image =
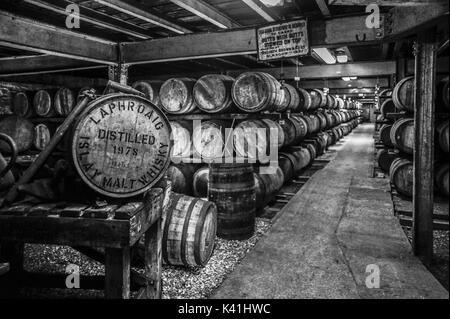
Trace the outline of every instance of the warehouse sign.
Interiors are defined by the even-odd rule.
[[[300,19],[302,20],[289,21],[289,22],[273,24],[256,29],[257,35],[257,43],[258,59],[261,61],[273,60],[308,55],[309,53],[309,46],[307,24],[307,19]]]

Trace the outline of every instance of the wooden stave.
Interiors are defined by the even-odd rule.
[[[193,88],[193,93],[194,99],[198,108],[204,112],[213,114],[218,113],[226,113],[233,110],[234,105],[233,100],[231,94],[232,87],[234,82],[234,78],[230,76],[218,74],[209,74],[203,76],[196,81]],[[215,97],[217,92],[222,92],[222,101],[216,101],[219,103],[212,103],[201,93],[206,91],[207,95],[211,95],[211,91]],[[213,106],[212,108],[205,106],[209,104]]]
[[[394,123],[391,129],[391,141],[394,146],[398,149],[406,154],[413,154],[414,146],[414,120],[409,118],[405,118],[399,120]],[[407,144],[405,144],[404,137],[408,138],[406,140]]]
[[[32,148],[33,144],[34,134],[34,124],[27,119],[13,115],[8,115],[6,116],[0,117],[0,133],[3,133],[11,137],[14,141],[16,145],[18,153],[24,152]],[[3,154],[10,154],[10,150],[6,143],[0,140],[0,152]]]
[[[291,85],[283,82],[282,87],[285,91],[285,93],[286,99],[285,97],[286,104],[285,102],[285,107],[278,110],[280,112],[290,111],[294,112],[299,109],[300,101],[300,97],[297,89]]]
[[[301,170],[308,166],[316,156],[316,150],[311,150],[311,148],[305,144],[303,144],[307,146],[306,147],[302,146],[298,146],[290,147],[286,150],[290,156],[290,160],[291,158],[293,164],[294,174],[298,174]]]
[[[391,181],[395,186],[398,193],[408,197],[412,197],[413,179],[413,164],[410,160],[400,157],[392,162],[389,173]],[[406,180],[397,175],[402,172],[404,178],[406,175]]]
[[[242,240],[250,238],[254,234],[255,226],[256,194],[252,164],[213,164],[210,165],[209,189],[208,199],[216,204],[217,208],[217,236],[225,239],[236,240]],[[229,202],[233,203],[233,208],[228,205]]]
[[[33,106],[34,112],[37,116],[44,117],[51,117],[55,115],[56,113],[54,109],[54,103],[51,94],[53,93],[46,90],[39,90],[34,94],[33,101]],[[42,106],[46,106],[43,109]],[[45,102],[47,103],[42,103]]]
[[[202,267],[206,265],[213,253],[215,238],[217,227],[217,210],[214,203],[196,198],[174,193],[172,193],[170,206],[167,210],[162,233],[162,257],[165,263],[169,265],[196,266]],[[202,249],[202,232],[205,232],[208,226],[213,229],[209,232],[209,244],[206,248]],[[213,218],[206,218],[211,215]],[[208,225],[204,224],[208,222]]]
[[[66,117],[71,111],[76,104],[76,98],[74,95],[73,91],[68,88],[63,87],[57,90],[54,96],[54,101],[53,103],[56,114],[63,117]]]
[[[193,87],[195,84],[196,80],[192,78],[170,78],[164,82],[161,86],[159,93],[160,100],[161,104],[161,108],[166,112],[170,114],[187,114],[191,113],[195,111],[197,107],[192,93]],[[166,88],[170,85],[177,85],[179,90],[183,91],[185,97],[180,105],[180,109],[176,110],[173,110],[171,105],[174,104],[166,98],[171,95],[172,95],[173,87],[166,91]]]
[[[189,196],[193,196],[193,191],[192,187],[193,183],[193,175],[197,170],[199,165],[195,164],[181,163],[179,164],[171,164],[168,168],[166,173],[167,177],[172,183],[172,190],[177,193]]]
[[[312,111],[317,109],[320,108],[323,103],[322,102],[322,98],[323,92],[317,89],[310,89],[308,90],[307,90],[311,98],[311,108],[308,110]]]
[[[392,98],[395,105],[397,109],[409,112],[414,112],[414,76],[410,76],[405,78],[398,82],[393,91]],[[398,95],[407,87],[406,96],[406,102]]]
[[[320,124],[320,130],[323,131],[327,129],[328,128],[328,124],[326,116],[321,112],[317,112],[316,115],[316,116],[319,120]]]
[[[283,152],[279,152],[278,164],[279,166],[283,172],[283,174],[285,182],[289,181],[295,176],[294,165],[295,164],[291,154]]]

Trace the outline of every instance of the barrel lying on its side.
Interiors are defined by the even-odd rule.
[[[173,193],[171,197],[171,203],[167,210],[167,214],[163,223],[164,227],[162,241],[162,256],[165,263],[172,265],[197,266],[204,266],[209,260],[212,254],[216,237],[217,221],[217,210],[214,203],[200,199]]]
[[[233,107],[233,101],[231,95],[231,90],[234,80],[232,77],[226,75],[216,74],[208,74],[210,75],[205,75],[198,79],[193,88],[193,94],[198,108],[207,113],[222,113],[229,112]]]
[[[414,124],[414,120],[409,118],[405,118],[399,120],[394,123],[391,129],[391,141],[393,145],[401,151],[407,154],[413,154],[414,146],[414,131],[415,133]]]
[[[389,172],[391,182],[395,185],[397,192],[408,197],[412,197],[413,189],[413,164],[410,160],[403,158],[396,158],[392,163],[390,169],[390,174]]]

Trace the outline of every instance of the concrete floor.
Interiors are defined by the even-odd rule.
[[[340,147],[336,156],[324,169],[316,173],[285,207],[271,229],[248,254],[242,262],[213,295],[212,298],[449,298],[448,293],[411,252],[411,247],[397,220],[393,215],[387,179],[371,179],[373,156],[373,124],[363,124],[350,135],[345,138],[345,143]],[[366,288],[366,266],[376,264],[380,270],[380,288]]]

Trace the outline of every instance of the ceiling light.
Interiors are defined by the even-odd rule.
[[[338,63],[347,63],[348,61],[348,57],[344,51],[338,50],[340,51],[336,51],[336,58]]]
[[[336,63],[336,59],[334,55],[331,53],[329,49],[325,48],[314,48],[313,50],[325,63],[330,64],[334,64]]]
[[[351,80],[351,78],[349,77],[342,77],[342,80],[347,82]]]
[[[260,2],[261,2],[267,7],[283,6],[284,4],[284,0],[260,0]]]
[[[358,78],[354,76],[353,76],[349,78],[351,79],[349,80],[356,80]]]

